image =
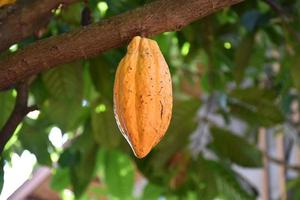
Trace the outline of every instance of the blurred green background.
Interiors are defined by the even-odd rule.
[[[36,156],[35,168],[45,165],[53,168],[51,186],[54,190],[62,194],[62,198],[91,199],[162,199],[173,200],[182,199],[195,200],[199,199],[232,200],[256,199],[259,195],[257,189],[232,168],[238,166],[255,169],[263,167],[262,157],[263,153],[257,148],[259,128],[263,127],[269,130],[283,130],[288,125],[296,133],[292,144],[299,145],[299,120],[293,118],[293,114],[299,112],[299,108],[293,109],[293,103],[299,102],[300,78],[300,57],[299,53],[300,31],[300,0],[272,0],[284,10],[277,10],[266,1],[258,0],[249,0],[218,12],[195,22],[176,32],[166,32],[153,37],[158,43],[171,71],[173,83],[174,103],[173,117],[167,133],[159,145],[144,159],[136,159],[117,127],[114,117],[112,100],[114,76],[118,63],[126,52],[126,46],[108,51],[93,58],[67,64],[37,75],[30,87],[30,103],[39,105],[40,112],[30,113],[18,128],[3,152],[1,167],[12,164],[12,155],[22,155],[25,149]],[[81,13],[85,5],[81,2],[54,11],[54,16],[44,31],[42,38],[58,35],[80,27]],[[101,20],[141,6],[152,1],[134,0],[109,0],[105,1],[89,0],[88,5],[92,12],[93,23]],[[2,127],[13,108],[16,95],[15,89],[0,93],[0,127]],[[300,180],[297,176],[286,182],[289,199],[300,199]],[[9,48],[11,53],[36,41],[37,37],[33,36]],[[143,188],[136,194],[137,177],[144,177]],[[73,191],[74,197],[67,196],[62,192],[67,188]],[[0,170],[0,186],[3,185],[4,170]],[[91,182],[95,182],[99,185],[93,188]],[[274,131],[283,134],[287,131]]]

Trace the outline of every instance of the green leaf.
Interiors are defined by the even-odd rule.
[[[31,85],[30,87],[30,91],[33,95],[34,99],[34,103],[40,107],[42,106],[44,102],[48,99],[49,95],[46,87],[41,76],[39,75],[34,81]]]
[[[176,196],[171,194],[172,195],[168,195],[166,196],[166,200],[179,200],[179,197]]]
[[[51,166],[52,163],[48,149],[51,145],[50,141],[48,139],[48,135],[47,128],[49,127],[49,123],[40,115],[38,119],[36,120],[26,119],[23,123],[22,127],[18,135],[18,138],[23,148],[28,150],[36,156],[37,160],[40,164],[45,165]]]
[[[75,129],[79,125],[81,121],[87,117],[88,113],[88,109],[82,107],[83,93],[83,85],[82,66],[78,63],[73,63],[71,64],[65,65],[51,70],[43,74],[43,80],[46,88],[49,94],[49,99],[42,105],[42,110],[51,121],[59,126],[64,131],[69,131]]]
[[[42,110],[42,112],[44,112],[48,119],[50,121],[54,124],[55,124],[65,132],[74,130],[75,129],[88,117],[89,113],[89,108],[81,106],[81,103],[73,101],[62,101],[54,99],[50,99],[43,105]]]
[[[134,167],[132,162],[129,158],[129,157],[122,153],[117,151],[111,150],[110,150],[106,152],[106,153],[104,161],[105,171],[104,169],[105,175],[105,182],[110,192],[113,196],[118,197],[122,199],[127,199],[131,197],[132,196],[134,181]]]
[[[229,98],[229,105],[231,114],[244,120],[253,126],[255,125],[259,125],[267,127],[278,124],[283,122],[284,118],[282,111],[279,108],[279,106],[274,105],[276,95],[273,91],[269,90],[265,90],[256,88],[249,88],[244,90],[240,89],[236,90],[231,93],[231,98]]]
[[[92,78],[90,73],[90,69],[89,62],[84,62],[83,73],[83,80],[84,84],[83,89],[84,92],[83,97],[87,107],[88,106],[89,106],[92,101],[94,101],[94,99],[98,97],[97,91],[96,90],[92,81]]]
[[[288,189],[289,194],[292,194],[288,196],[290,197],[288,198],[291,200],[298,200],[300,197],[300,189],[299,191],[300,185],[300,179],[299,177],[288,181],[287,187]]]
[[[235,59],[234,64],[235,62],[235,68],[234,73],[236,81],[239,83],[243,80],[245,71],[248,66],[250,59],[251,55],[253,52],[254,38],[255,34],[248,34],[241,40],[235,52]]]
[[[61,154],[59,158],[58,163],[60,167],[70,167],[76,165],[79,161],[80,163],[80,153],[79,151],[75,149],[75,150],[71,148],[67,148],[67,150],[66,148],[62,154]]]
[[[75,62],[77,63],[66,64],[50,70],[43,74],[43,79],[45,86],[49,93],[51,97],[52,98],[64,101],[78,101],[81,103],[82,98],[83,94],[83,77],[82,66],[80,62]]]
[[[95,144],[91,142],[91,143],[90,147],[86,146],[83,148],[81,148],[80,154],[80,158],[79,163],[74,164],[76,165],[71,166],[70,171],[71,182],[73,187],[75,196],[78,198],[82,195],[89,184],[94,174],[94,172],[96,164],[96,157],[98,149],[96,144]]]
[[[114,68],[111,62],[104,56],[102,55],[98,57],[93,59],[90,59],[90,74],[95,87],[100,94],[102,98],[103,98],[111,102],[112,102],[113,92],[114,75],[115,73]]]
[[[246,167],[261,167],[262,165],[262,157],[261,152],[257,149],[255,145],[249,143],[242,137],[235,135],[232,133],[226,130],[221,129],[216,127],[211,127],[211,132],[213,139],[214,140],[210,143],[210,147],[221,157],[229,160],[241,166]]]
[[[196,193],[191,191],[188,191],[186,196],[186,200],[197,200],[198,198]]]
[[[150,183],[144,188],[143,194],[143,198],[141,199],[155,200],[159,199],[159,198],[162,194],[164,190],[163,188],[154,184]]]
[[[13,95],[13,91],[8,91],[4,92],[0,92],[0,112],[1,110],[0,119],[0,130],[2,127],[5,123],[13,110],[15,101],[15,99]]]
[[[91,131],[90,121],[88,120],[85,124],[83,131],[81,134],[72,140],[72,144],[66,149],[59,159],[58,164],[59,162],[59,167],[67,167],[70,169],[69,174],[72,187],[75,195],[77,199],[82,196],[85,190],[93,177],[96,166],[96,163],[98,151],[98,146],[93,139]]]
[[[70,24],[76,25],[80,25],[81,17],[81,12],[83,8],[83,5],[80,1],[79,3],[75,3],[70,5],[63,9],[62,8],[61,18],[66,22]]]
[[[70,173],[72,186],[73,186],[74,192],[76,197],[80,197],[84,192],[91,180],[93,176],[95,164],[95,157],[97,153],[97,149],[96,146],[92,146],[91,148],[87,150],[88,151],[81,155],[81,159],[79,164],[78,162],[77,165],[71,167]]]
[[[170,59],[168,57],[170,54],[171,49],[170,47],[172,44],[172,38],[176,36],[176,33],[174,32],[170,32],[166,34],[161,34],[157,35],[154,39],[156,40],[159,45],[159,47],[165,58],[166,60]]]
[[[70,169],[68,168],[60,168],[60,167],[56,169],[52,176],[50,184],[51,188],[55,190],[56,191],[62,191],[64,189],[69,187],[70,183]]]
[[[208,86],[208,91],[212,92],[217,90],[224,90],[224,86],[225,80],[224,74],[218,69],[209,69],[206,75],[207,77],[206,76],[207,83],[203,83],[205,82],[203,80],[202,83],[204,86],[205,84],[207,88]]]
[[[120,132],[118,129],[114,116],[112,105],[107,103],[101,102],[96,106],[92,112],[92,118],[91,116],[93,135],[95,140],[99,145],[104,146],[109,148],[118,146],[122,137]]]
[[[276,97],[277,96],[276,91],[272,90],[265,89],[261,89],[257,87],[251,87],[253,88],[239,89],[234,90],[230,93],[230,97],[231,96],[238,99],[242,101],[251,102],[253,102],[257,100],[257,99],[259,100],[261,99],[267,101],[273,101]]]
[[[210,160],[206,160],[200,157],[192,164],[189,170],[189,176],[190,180],[194,183],[195,189],[201,199],[214,199],[218,197],[222,197],[222,199],[231,200],[231,199],[246,200],[254,199],[253,195],[248,193],[241,188],[240,184],[237,180],[233,171],[229,168],[223,163],[218,163],[220,162]]]
[[[300,91],[300,78],[299,80],[300,74],[300,57],[298,53],[297,55],[296,55],[292,57],[290,62],[291,62],[291,63],[290,67],[291,65],[290,71],[293,81],[294,84],[298,91]]]

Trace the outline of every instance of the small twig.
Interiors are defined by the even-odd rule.
[[[269,4],[270,7],[275,11],[281,15],[289,18],[289,15],[279,4],[272,0],[265,0],[267,4]]]
[[[284,24],[289,32],[300,42],[300,33],[299,33],[294,29],[290,26],[289,21],[289,19],[293,19],[292,18],[278,3],[273,0],[265,0],[266,3],[276,12],[277,12],[282,19]]]
[[[27,83],[22,82],[16,86],[17,94],[15,105],[13,110],[10,116],[0,131],[0,154],[2,154],[2,150],[3,151],[6,144],[12,136],[14,133],[17,127],[21,122],[26,115],[30,112],[38,109],[36,105],[30,106],[28,106],[28,87]]]
[[[288,165],[285,160],[281,160],[273,157],[269,155],[265,152],[262,153],[267,157],[267,159],[276,164],[280,165],[284,165],[286,168],[287,169],[295,170],[296,171],[300,171],[300,166],[296,165]]]

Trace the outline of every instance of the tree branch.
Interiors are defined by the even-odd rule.
[[[6,144],[9,140],[13,134],[17,127],[28,113],[32,111],[37,110],[37,106],[29,106],[29,108],[27,104],[28,102],[28,87],[27,83],[21,83],[17,86],[16,91],[17,89],[17,95],[16,99],[15,106],[10,116],[0,131],[0,155],[2,152]]]
[[[51,10],[57,8],[61,4],[70,4],[75,2],[79,0],[34,0],[30,2],[26,1],[17,1],[17,3],[12,5],[6,6],[0,9],[0,52],[6,49],[13,44],[22,40],[32,35],[37,32],[42,28],[47,25],[52,15]]]
[[[282,16],[287,17],[289,17],[289,14],[276,2],[272,0],[265,0],[268,5],[269,3],[269,5],[271,8]]]
[[[175,31],[198,19],[213,13],[223,8],[240,2],[244,0],[157,0],[144,6],[128,12],[118,15],[106,20],[104,20],[99,23],[90,25],[71,32],[39,41],[10,56],[5,59],[0,61],[0,90],[5,88],[28,77],[58,65],[76,60],[94,56],[106,50],[121,46],[123,43],[127,42],[133,37],[137,35],[151,36],[166,31]]]
[[[288,165],[285,160],[281,160],[273,157],[268,154],[265,152],[262,153],[267,157],[267,159],[274,163],[278,164],[279,165],[283,165],[287,168],[285,169],[288,169],[294,170],[300,172],[300,166],[296,165]]]
[[[265,1],[273,10],[273,11],[277,12],[280,17],[282,20],[286,28],[295,38],[299,43],[300,41],[300,33],[298,33],[294,28],[290,26],[289,21],[289,19],[292,19],[292,17],[276,2],[272,0],[265,0]]]

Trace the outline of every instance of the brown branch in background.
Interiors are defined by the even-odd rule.
[[[56,8],[61,4],[67,5],[75,2],[79,0],[34,0],[29,2],[27,1],[19,1],[15,4],[6,6],[0,9],[0,52],[6,49],[10,46],[38,32],[39,30],[47,25],[52,15],[52,10]]]
[[[267,157],[267,159],[276,164],[280,165],[284,165],[286,169],[294,170],[300,172],[300,166],[298,165],[288,165],[285,160],[281,160],[273,157],[269,155],[265,152],[263,152],[263,155]]]
[[[285,162],[284,164],[280,165],[279,164],[278,177],[279,185],[280,199],[283,200],[287,200],[287,196],[286,175],[286,167],[287,163]],[[285,155],[285,147],[284,143],[285,141],[284,134],[282,133],[277,136],[276,137],[276,151],[277,149],[276,157],[284,161],[286,160]]]
[[[24,82],[21,83],[16,86],[17,94],[15,105],[13,110],[10,116],[0,131],[0,155],[2,152],[6,144],[12,136],[17,127],[21,122],[26,115],[30,112],[38,109],[37,106],[28,106],[28,84]]]
[[[269,164],[269,160],[267,157],[268,153],[268,143],[267,139],[266,130],[264,127],[260,127],[258,131],[259,139],[259,146],[262,152],[264,152],[263,157],[262,155],[263,161],[263,168],[262,179],[263,183],[262,186],[263,186],[261,195],[263,200],[269,200],[270,198],[270,183]]]
[[[46,70],[61,64],[98,55],[104,51],[118,47],[127,42],[136,35],[152,36],[167,31],[176,31],[196,20],[202,18],[223,8],[244,1],[242,0],[157,0],[137,9],[118,15],[106,20],[80,28],[74,31],[39,41],[32,44],[5,59],[0,61],[0,90],[7,87],[28,77]]]
[[[275,11],[281,15],[285,17],[286,17],[290,18],[288,13],[276,2],[272,0],[265,0],[267,4],[269,4],[270,7]]]
[[[278,3],[273,0],[265,0],[266,3],[277,13],[278,13],[282,20],[284,25],[289,32],[294,36],[296,40],[300,42],[300,33],[296,31],[293,27],[290,26],[289,21],[294,19],[293,18],[293,17],[288,14]]]

